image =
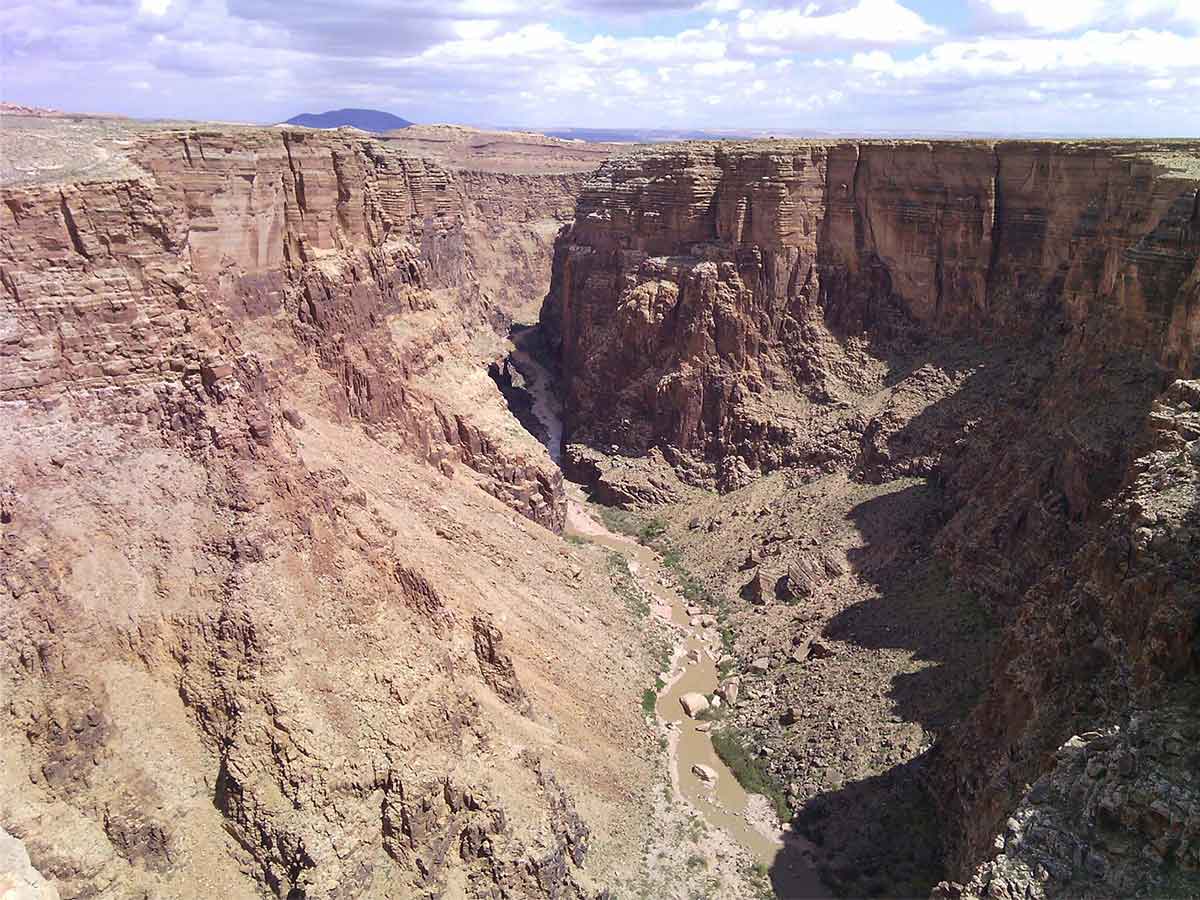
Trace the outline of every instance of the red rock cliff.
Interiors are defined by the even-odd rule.
[[[368,141],[336,136],[248,131],[157,133],[144,140],[136,155],[155,178],[98,184],[6,189],[1,257],[7,289],[5,352],[0,358],[0,396],[7,400],[50,398],[69,391],[181,385],[195,378],[212,392],[232,378],[258,393],[276,391],[287,378],[288,359],[277,359],[278,337],[260,348],[254,338],[270,328],[293,337],[337,383],[329,398],[345,416],[365,422],[435,463],[461,462],[480,473],[490,490],[547,527],[561,528],[564,510],[558,473],[534,444],[525,450],[504,446],[461,407],[416,386],[447,344],[465,345],[473,328],[501,324],[504,293],[534,292],[537,267],[525,258],[488,247],[513,231],[510,223],[564,215],[569,206],[570,176],[550,180],[481,174],[464,181],[428,162]],[[262,403],[259,440],[272,425]],[[508,218],[519,201],[522,215]]]
[[[825,144],[773,142],[656,147],[611,159],[585,187],[573,225],[560,236],[543,321],[560,352],[572,457],[584,476],[608,478],[592,460],[611,449],[633,457],[656,447],[685,481],[732,491],[762,471],[786,467],[808,483],[834,472],[872,483],[923,476],[939,498],[929,546],[953,573],[953,592],[971,591],[1002,623],[986,688],[974,713],[944,734],[932,753],[931,785],[945,815],[949,872],[969,876],[1032,783],[1053,776],[1057,748],[1071,736],[1150,708],[1155,721],[1177,721],[1157,707],[1200,673],[1200,623],[1194,577],[1200,507],[1193,391],[1184,381],[1200,372],[1200,149],[1195,145],[874,142]],[[1044,835],[1017,875],[1001,864],[995,890],[1025,890],[1044,861],[1059,888],[1089,878],[1099,896],[1115,896],[1146,873],[1119,856],[1141,846],[1167,868],[1181,858],[1193,873],[1200,853],[1184,814],[1140,826],[1139,798],[1109,817],[1130,819],[1120,839],[1088,825],[1057,843]],[[1079,782],[1094,810],[1114,785]],[[1178,781],[1160,790],[1185,807],[1195,793]],[[1047,820],[1071,821],[1061,803]],[[1141,742],[1174,740],[1164,731]]]
[[[765,144],[694,144],[652,149],[612,159],[585,187],[574,224],[560,239],[544,320],[560,346],[571,427],[580,441],[645,448],[658,443],[711,465],[738,456],[755,469],[798,461],[796,432],[806,430],[830,402],[860,393],[854,339],[964,334],[987,340],[1065,331],[1064,343],[1145,353],[1167,370],[1183,373],[1193,369],[1200,332],[1193,274],[1197,256],[1197,183],[1153,160],[1162,148],[1038,143],[776,143]]]
[[[572,549],[553,532],[564,516],[559,472],[541,446],[514,424],[487,373],[510,308],[548,274],[551,238],[570,208],[574,177],[454,172],[354,135],[232,128],[172,130],[119,125],[123,149],[89,144],[90,151],[127,154],[115,177],[72,180],[69,158],[49,184],[36,179],[0,188],[0,552],[0,819],[64,896],[430,896],[503,890],[518,896],[594,897],[588,829],[574,803],[600,828],[638,813],[628,785],[648,783],[635,691],[651,674],[616,675],[635,639],[614,596],[602,633],[581,639],[592,600],[610,597],[606,578],[568,560]],[[49,130],[4,122],[42,137],[52,159],[87,122]]]

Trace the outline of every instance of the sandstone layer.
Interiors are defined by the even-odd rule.
[[[640,686],[653,678],[636,621],[613,591],[596,552],[564,543],[561,477],[543,447],[514,423],[485,367],[501,353],[509,318],[547,280],[553,234],[572,209],[576,176],[453,170],[354,134],[295,131],[5,119],[0,136],[23,166],[0,190],[0,347],[0,822],[14,867],[25,858],[64,897],[594,896],[623,875],[645,842],[658,752],[637,711]],[[74,145],[92,148],[73,169]]]
[[[542,320],[561,365],[568,433],[567,466],[608,500],[657,509],[685,563],[705,577],[734,627],[748,694],[733,715],[788,792],[800,826],[831,851],[825,875],[843,890],[910,894],[933,871],[969,882],[980,863],[1004,848],[1005,819],[1017,814],[1008,856],[967,886],[992,895],[1117,896],[1197,884],[1195,789],[1178,767],[1196,720],[1179,712],[1200,671],[1200,596],[1195,579],[1200,543],[1193,388],[1200,365],[1200,146],[1185,144],[986,142],[765,142],[654,147],[613,158],[585,186],[574,223],[560,237]],[[1093,782],[1070,780],[1086,755],[1055,753],[1083,733],[1126,735],[1145,766],[1118,770],[1121,740],[1105,738]],[[1027,792],[1044,781],[1036,803],[1051,803],[1030,839]],[[938,805],[937,817],[897,817],[921,793]],[[929,831],[919,852],[895,837]],[[769,678],[749,664],[766,658]]]

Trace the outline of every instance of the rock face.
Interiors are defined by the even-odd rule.
[[[555,533],[565,512],[559,472],[540,445],[513,424],[485,367],[498,351],[510,309],[548,274],[550,241],[572,199],[572,177],[455,172],[361,137],[254,129],[171,130],[113,123],[126,178],[0,186],[0,491],[0,820],[62,896],[284,897],[595,896],[607,865],[635,835],[637,810],[626,799],[651,778],[633,688],[653,675],[623,648],[636,645],[637,627],[602,576],[572,577],[571,549]],[[596,863],[583,816],[612,836]],[[583,636],[585,619],[600,613],[612,637]],[[53,121],[36,131],[53,150]],[[5,120],[4,141],[25,126]]]
[[[766,144],[690,144],[655,148],[615,157],[585,186],[573,225],[557,242],[553,284],[542,319],[560,349],[571,435],[576,442],[604,448],[615,444],[640,453],[654,445],[683,458],[680,470],[705,483],[728,483],[742,463],[756,470],[796,464],[827,471],[861,449],[837,438],[839,430],[864,428],[841,414],[842,404],[872,391],[878,364],[859,336],[896,345],[944,334],[1034,340],[1060,333],[1062,344],[1101,343],[1113,352],[1137,350],[1181,375],[1192,363],[1200,333],[1200,319],[1187,297],[1196,260],[1196,181],[1169,175],[1150,147],[1021,143],[776,143]],[[869,465],[888,465],[878,452]]]
[[[912,616],[932,597],[973,597],[990,623],[977,658],[991,661],[973,712],[951,724],[933,715],[938,741],[930,751],[889,752],[895,782],[922,781],[938,802],[947,872],[986,896],[1017,896],[1034,881],[1047,897],[1086,883],[1089,896],[1123,896],[1133,881],[1194,894],[1198,870],[1189,859],[1191,787],[1177,769],[1157,768],[1155,786],[1087,781],[1054,754],[1072,735],[1138,726],[1151,746],[1192,731],[1161,706],[1200,678],[1196,454],[1193,384],[1200,368],[1200,148],[1194,144],[915,142],[661,145],[611,159],[587,184],[573,225],[559,237],[543,323],[560,351],[570,441],[584,454],[661,455],[685,482],[754,500],[754,475],[783,468],[796,512],[812,517],[802,544],[789,533],[757,535],[748,556],[736,525],[686,551],[752,603],[785,599],[825,637],[854,638],[876,648],[904,638],[856,610],[823,622],[834,582],[913,600]],[[995,838],[1041,778],[1053,780],[1052,805],[1038,812],[1029,851],[975,872],[996,850]],[[887,778],[844,785],[839,776],[802,821],[833,822],[842,806],[892,789]],[[844,650],[815,640],[770,657],[803,667],[841,666]],[[840,521],[853,524],[848,567],[820,545]],[[826,836],[844,850],[836,863],[852,888],[872,849],[859,860],[836,830]],[[776,728],[786,705],[765,716],[757,698],[736,710],[751,726]],[[739,655],[765,672],[771,626]],[[925,701],[897,675],[896,702],[920,709]],[[770,763],[780,777],[815,784],[802,766]],[[740,608],[743,627],[773,614],[770,603]],[[773,505],[753,512],[765,522],[787,518],[764,487]],[[920,579],[904,582],[906,558],[921,562]],[[819,788],[798,784],[798,812]],[[1142,814],[1157,798],[1169,813]],[[910,527],[914,546],[892,533]],[[921,650],[944,655],[934,639]]]
[[[70,389],[126,391],[131,386],[185,387],[193,379],[216,398],[242,384],[260,408],[282,373],[263,369],[242,323],[285,327],[294,345],[312,354],[333,384],[326,388],[341,417],[377,426],[391,443],[415,450],[437,465],[463,464],[479,472],[491,491],[548,528],[560,528],[565,513],[559,474],[533,447],[524,455],[502,446],[461,408],[416,385],[444,342],[466,342],[469,331],[499,317],[493,294],[484,294],[470,243],[479,241],[506,213],[482,196],[484,213],[464,228],[470,202],[444,170],[365,140],[287,132],[193,133],[147,138],[137,157],[158,181],[6,190],[3,255],[8,296],[3,338],[9,351],[0,358],[0,396],[12,402],[34,402]],[[518,289],[529,274],[516,259],[489,267],[488,281]],[[244,434],[243,441],[267,438],[270,423],[264,413],[251,421],[263,434]]]
[[[1198,803],[1194,774],[1200,729],[1195,702],[1200,662],[1200,381],[1175,381],[1153,405],[1121,490],[1104,504],[1107,516],[1065,565],[1054,568],[1029,589],[999,647],[988,693],[966,723],[940,748],[947,758],[942,785],[967,824],[962,864],[996,833],[995,818],[1008,813],[1015,794],[1019,836],[1003,845],[1005,856],[976,875],[974,887],[983,896],[989,882],[1010,883],[1010,892],[1035,872],[1036,889],[1049,895],[1086,889],[1093,896],[1194,894],[1200,869],[1196,832]],[[1055,751],[1067,709],[1070,724],[1089,723],[1098,729],[1071,738]]]

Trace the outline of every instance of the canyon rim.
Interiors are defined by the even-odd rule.
[[[702,140],[656,144],[589,143],[526,133],[416,124],[390,133],[124,120],[7,108],[0,125],[0,889],[13,897],[547,898],[833,896],[1040,898],[1193,897],[1200,883],[1200,141]]]

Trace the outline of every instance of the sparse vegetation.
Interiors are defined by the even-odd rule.
[[[657,699],[657,693],[654,689],[648,688],[644,690],[642,698],[642,708],[644,713],[652,718],[655,714]]]
[[[640,526],[636,513],[611,506],[599,505],[595,506],[605,527],[611,531],[633,537],[637,536]]]
[[[638,530],[637,535],[640,542],[649,545],[664,535],[667,530],[667,524],[660,518],[654,517],[643,524]]]
[[[728,654],[732,654],[735,646],[736,634],[728,622],[731,611],[729,600],[715,594],[684,565],[682,552],[666,538],[667,524],[657,516],[644,521],[637,513],[612,507],[598,506],[600,515],[608,528],[635,538],[658,552],[665,567],[672,573],[682,595],[688,603],[698,605],[715,612],[724,650]],[[730,662],[719,670],[720,677],[726,677],[733,666]],[[665,669],[670,659],[669,647],[660,668]]]
[[[746,880],[761,900],[775,900],[776,895],[770,881],[770,871],[768,866],[760,861],[748,865],[744,873]]]
[[[648,618],[650,613],[650,604],[649,599],[630,572],[626,558],[617,551],[608,551],[608,573],[614,590],[634,615],[640,619]]]
[[[712,744],[717,754],[734,775],[741,786],[749,793],[757,793],[766,796],[772,803],[781,821],[785,822],[791,819],[792,814],[782,790],[769,774],[762,762],[751,754],[742,735],[735,728],[727,727],[712,733]]]
[[[718,598],[710,592],[708,588],[684,566],[681,553],[677,548],[669,546],[659,548],[663,564],[671,571],[679,585],[681,592],[689,602],[711,607],[719,610],[724,606]]]
[[[634,538],[641,544],[649,546],[665,534],[668,526],[664,520],[658,517],[644,518],[636,512],[609,506],[597,506],[601,519],[609,530]]]

